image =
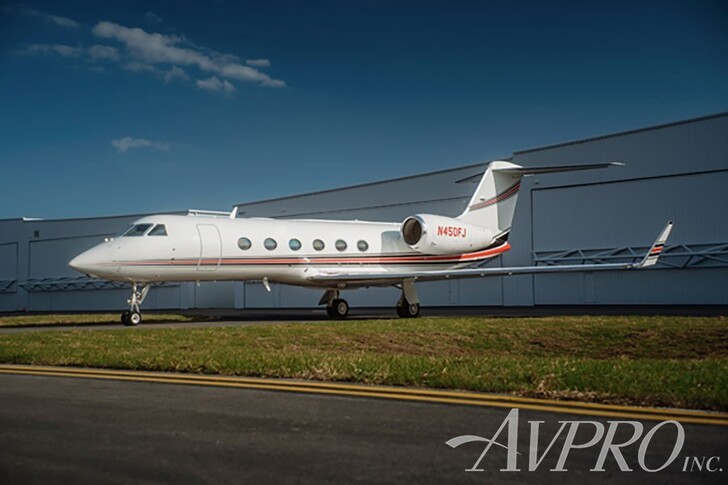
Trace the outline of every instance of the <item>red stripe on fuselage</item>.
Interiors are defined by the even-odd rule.
[[[385,264],[424,263],[450,263],[455,264],[467,262],[472,262],[496,256],[510,249],[510,244],[507,242],[497,247],[469,253],[450,255],[378,256],[362,257],[309,257],[269,258],[252,258],[194,259],[131,261],[113,263],[109,265],[142,266],[168,266],[229,265],[309,265],[332,264]]]

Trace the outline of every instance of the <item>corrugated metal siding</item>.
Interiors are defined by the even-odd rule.
[[[728,219],[725,215],[728,204],[728,116],[723,115],[672,126],[514,154],[515,163],[526,165],[585,163],[618,160],[626,162],[627,166],[598,172],[543,176],[530,181],[532,203],[522,208],[519,225],[526,219],[531,222],[521,231],[514,231],[513,244],[519,247],[515,263],[531,264],[531,251],[555,251],[571,249],[593,249],[649,245],[666,220],[674,220],[676,226],[667,245],[728,242]],[[651,271],[592,274],[586,279],[586,275],[543,275],[523,278],[533,286],[524,283],[519,291],[533,294],[533,304],[728,304],[728,268],[712,269],[692,268],[683,270],[661,269]]]
[[[531,265],[534,252],[649,245],[667,218],[677,223],[668,245],[728,242],[728,113],[674,124],[513,153],[512,161],[525,166],[595,163],[622,159],[628,166],[598,171],[548,175],[524,178],[510,239],[513,249],[491,265]],[[728,304],[728,267],[602,273],[525,276],[428,283],[417,286],[424,305],[635,304]],[[456,216],[463,209],[475,187],[475,182],[458,182],[481,173],[486,162],[439,172],[298,196],[239,205],[240,216],[398,221],[419,212]],[[0,220],[0,285],[5,281],[78,276],[65,266],[70,257],[123,228],[141,215],[73,220],[38,221]],[[143,308],[236,307],[250,308],[315,306],[321,291],[273,285],[271,294],[259,283],[244,283],[190,283],[153,289]],[[128,290],[29,292],[19,287],[0,293],[0,311],[35,310],[124,309]],[[394,306],[400,291],[389,288],[361,290],[345,293],[352,306]]]

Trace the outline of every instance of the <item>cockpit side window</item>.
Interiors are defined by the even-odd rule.
[[[146,232],[153,224],[136,224],[131,227],[124,233],[123,232],[122,237],[138,237],[143,236]]]
[[[166,236],[168,235],[164,224],[157,224],[148,234],[148,236]]]

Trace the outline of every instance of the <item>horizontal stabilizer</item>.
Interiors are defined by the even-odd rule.
[[[594,164],[569,165],[542,167],[515,167],[495,168],[495,170],[501,173],[516,175],[526,175],[543,174],[585,170],[600,169],[615,166],[624,166],[624,162],[615,161],[610,162]]]

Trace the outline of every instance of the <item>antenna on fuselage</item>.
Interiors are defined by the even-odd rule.
[[[228,217],[231,219],[235,219],[237,217],[238,207],[239,206],[235,206],[230,213]]]

